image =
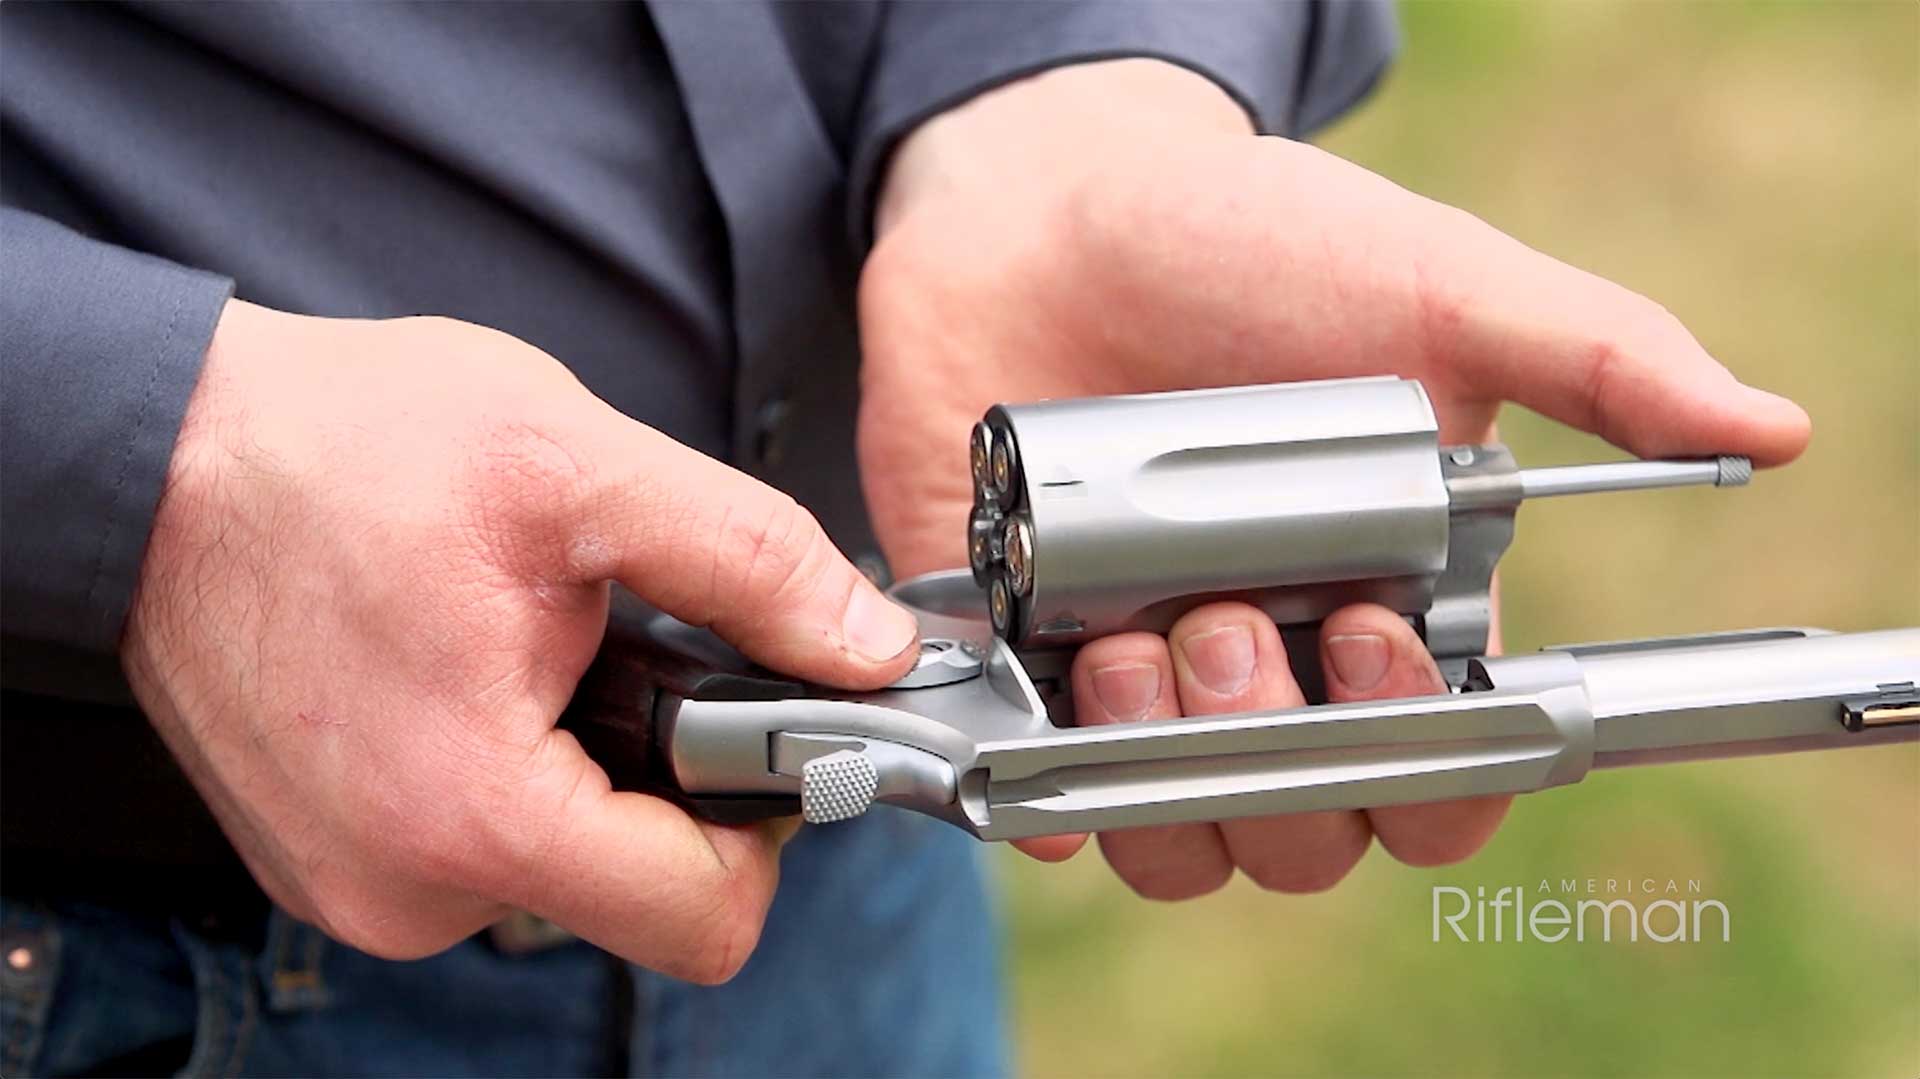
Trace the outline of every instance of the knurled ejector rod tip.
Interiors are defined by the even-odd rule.
[[[1686,486],[1742,486],[1752,478],[1752,465],[1746,457],[1722,456],[1715,458],[1692,460],[1655,460],[1526,469],[1518,473],[1522,496],[1527,498]]]
[[[1744,456],[1722,455],[1715,460],[1720,471],[1715,486],[1733,487],[1744,486],[1752,480],[1753,468],[1750,459]]]

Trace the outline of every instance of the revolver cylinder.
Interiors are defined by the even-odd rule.
[[[1489,588],[1494,567],[1512,539],[1514,513],[1524,497],[1697,483],[1738,484],[1751,473],[1741,458],[1699,462],[1632,462],[1522,472],[1500,445],[1441,447],[1432,404],[1417,381],[1379,377],[995,406],[973,432],[971,456],[975,495],[968,537],[971,564],[998,635],[1025,651],[1065,646],[1123,630],[1166,631],[1188,608],[1227,598],[1255,604],[1283,627],[1311,625],[1350,602],[1377,602],[1413,619],[1452,682],[1465,675],[1464,661],[1485,651],[1491,614]]]
[[[978,481],[970,541],[977,578],[995,595],[996,630],[1018,645],[1066,644],[1126,629],[1166,630],[1184,610],[1209,598],[1235,598],[1259,605],[1282,624],[1313,622],[1343,603],[1373,600],[1407,613],[1426,611],[1447,558],[1449,498],[1439,466],[1437,422],[1420,384],[1391,377],[997,406],[975,432],[975,459],[988,462]]]

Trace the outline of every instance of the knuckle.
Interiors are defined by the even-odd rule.
[[[1262,890],[1286,894],[1314,894],[1329,890],[1346,878],[1358,862],[1358,858],[1347,859],[1281,860],[1264,861],[1242,866],[1242,871]]]
[[[489,374],[512,381],[516,374],[542,378],[555,368],[565,369],[551,355],[504,330],[447,316],[423,315],[393,320],[441,350],[455,349],[467,363],[482,366]]]
[[[1395,859],[1410,866],[1426,868],[1455,864],[1473,856],[1491,840],[1511,803],[1509,798],[1492,796],[1426,805],[1368,811],[1381,843]]]
[[[544,425],[518,417],[485,417],[476,436],[478,480],[493,492],[538,506],[545,504],[555,496],[571,493],[592,475],[586,460]]]
[[[499,845],[490,841],[495,825],[486,800],[468,792],[477,788],[435,786],[438,793],[395,796],[375,788],[363,790],[348,799],[351,810],[345,824],[345,849],[355,852],[358,863],[380,868],[367,874],[386,883],[387,887],[449,887],[465,893],[492,895],[503,869],[500,859],[488,856]]]
[[[1231,864],[1223,862],[1202,867],[1186,867],[1136,866],[1117,870],[1128,887],[1144,899],[1160,902],[1177,902],[1201,897],[1219,890],[1231,879],[1233,868]]]
[[[390,859],[415,879],[477,892],[491,891],[492,875],[485,863],[472,857],[465,844],[451,843],[442,831],[415,823],[410,827],[402,825],[390,833]]]
[[[324,890],[312,897],[313,907],[321,928],[332,938],[354,949],[382,959],[411,960],[433,955],[456,942],[415,924],[377,889],[343,885]]]
[[[1456,248],[1464,244],[1483,243],[1487,238],[1506,239],[1505,234],[1479,215],[1467,208],[1395,188],[1392,192],[1390,204],[1397,225],[1410,230],[1413,236],[1426,238],[1439,249]]]
[[[1428,353],[1436,357],[1447,355],[1453,342],[1467,323],[1470,312],[1468,299],[1455,280],[1429,259],[1421,258],[1413,262],[1413,292],[1417,323]]]
[[[1618,411],[1616,403],[1623,388],[1636,379],[1649,378],[1653,371],[1652,360],[1675,352],[1697,350],[1698,344],[1682,322],[1660,303],[1620,289],[1616,316],[1606,320],[1607,329],[1590,337],[1578,355],[1585,373],[1583,393],[1595,425],[1610,425]]]
[[[453,340],[465,337],[478,328],[455,318],[436,315],[412,315],[391,320],[388,325],[396,329],[410,333],[422,339],[437,341]]]
[[[1678,317],[1662,304],[1645,296],[1630,294],[1630,312],[1626,323],[1632,335],[1654,341],[1691,340],[1691,334]]]
[[[1624,342],[1617,336],[1604,336],[1589,342],[1584,351],[1582,365],[1585,373],[1581,390],[1587,413],[1585,426],[1608,438],[1612,433],[1609,427],[1610,418],[1617,414],[1612,402],[1616,396],[1629,354]]]
[[[1435,868],[1457,864],[1470,858],[1482,844],[1470,838],[1447,834],[1439,835],[1415,834],[1396,836],[1390,841],[1383,837],[1383,844],[1397,861],[1414,868]]]
[[[825,568],[827,552],[824,533],[811,513],[788,496],[777,492],[752,512],[729,510],[728,523],[715,550],[715,582],[736,581],[740,587],[729,591],[750,597],[775,598],[812,588]],[[716,588],[716,595],[728,594]]]
[[[770,890],[755,872],[744,870],[724,871],[711,890],[715,900],[695,936],[695,945],[683,958],[676,976],[703,985],[717,985],[731,980],[744,966],[758,944],[770,899]]]
[[[702,985],[712,986],[726,983],[736,976],[743,967],[758,942],[760,927],[757,922],[738,921],[729,924],[725,931],[712,934],[707,945],[689,960],[689,965],[679,976],[685,980]]]
[[[1348,811],[1330,811],[1319,814],[1245,821],[1229,832],[1229,848],[1242,873],[1264,890],[1288,894],[1309,894],[1327,891],[1345,879],[1363,859],[1372,842],[1373,829],[1364,814]]]
[[[475,433],[458,503],[464,516],[460,526],[506,566],[524,570],[544,569],[569,557],[566,544],[568,511],[579,504],[581,494],[592,486],[593,471],[586,459],[544,425],[516,417],[485,417]]]
[[[857,283],[857,301],[863,314],[892,308],[902,299],[909,298],[916,281],[926,280],[914,271],[916,245],[902,237],[914,235],[915,225],[909,221],[881,236],[866,259]]]

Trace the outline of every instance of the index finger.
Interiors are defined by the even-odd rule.
[[[489,888],[514,906],[548,919],[588,941],[641,966],[704,985],[724,982],[736,974],[755,947],[777,884],[779,847],[792,830],[776,821],[742,828],[700,822],[664,799],[615,790],[567,731],[550,731],[538,751],[551,759],[533,773],[526,795],[500,807],[495,824],[504,855]]]

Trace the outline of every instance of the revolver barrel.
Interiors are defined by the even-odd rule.
[[[960,788],[979,792],[969,823],[982,838],[1016,838],[1038,834],[1317,810],[1357,808],[1546,789],[1579,781],[1593,768],[1911,742],[1920,739],[1920,628],[1852,634],[1773,630],[1555,648],[1538,653],[1476,660],[1466,693],[1106,727],[981,745],[974,764],[990,778]],[[1861,714],[1884,716],[1878,725],[1858,722]]]

